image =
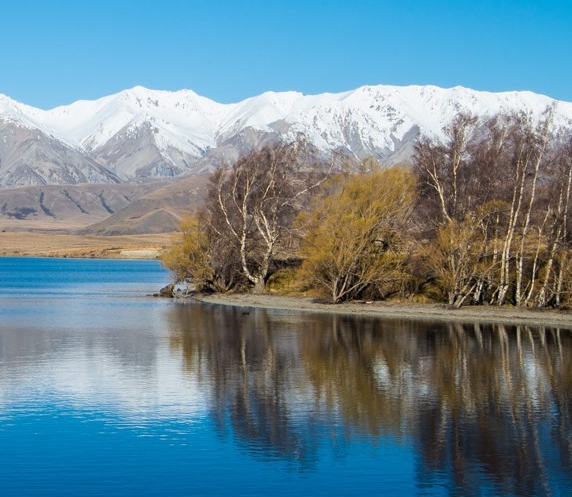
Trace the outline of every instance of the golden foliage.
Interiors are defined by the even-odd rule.
[[[192,281],[199,289],[203,287],[206,281],[212,279],[212,270],[210,266],[209,247],[210,246],[207,234],[201,223],[198,215],[192,215],[182,220],[180,227],[180,231],[179,238],[162,257],[162,262],[165,267],[174,273],[175,278],[178,283],[187,280]]]
[[[343,174],[334,178],[328,186],[329,193],[315,198],[310,211],[299,216],[297,221],[304,233],[300,254],[304,260],[300,273],[308,287],[316,289],[333,302],[356,298],[376,286],[380,288],[400,279],[400,275],[405,255],[405,224],[411,212],[415,197],[415,179],[409,171],[399,168],[384,169],[368,167],[368,172],[355,175]]]

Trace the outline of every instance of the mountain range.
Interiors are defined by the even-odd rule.
[[[324,153],[337,151],[359,158],[371,156],[385,162],[407,159],[419,134],[441,138],[443,128],[461,110],[483,117],[505,111],[524,110],[538,116],[554,101],[548,97],[528,92],[486,93],[459,87],[448,89],[426,86],[366,86],[348,92],[333,94],[305,95],[296,92],[266,93],[232,104],[217,103],[188,90],[174,92],[150,90],[138,87],[92,101],[81,101],[49,110],[36,109],[0,95],[0,187],[94,183],[118,183],[146,178],[163,178],[207,172],[220,162],[230,162],[254,147],[278,138],[291,140],[302,136]],[[556,124],[572,127],[572,103],[559,102],[556,109]]]
[[[137,87],[95,100],[78,102],[48,110],[37,109],[0,94],[0,218],[15,220],[44,219],[51,221],[66,217],[73,211],[75,217],[97,211],[97,222],[117,215],[117,211],[156,190],[164,192],[164,198],[169,200],[168,184],[174,185],[184,179],[198,202],[200,196],[195,187],[195,176],[208,172],[221,163],[231,163],[243,153],[275,140],[305,138],[324,154],[336,151],[359,159],[372,156],[387,164],[408,160],[419,135],[442,139],[444,127],[461,111],[484,117],[504,112],[525,111],[538,119],[548,106],[555,104],[554,120],[557,126],[572,129],[572,104],[529,92],[489,93],[458,87],[447,89],[430,86],[364,86],[348,92],[307,95],[296,92],[268,92],[237,103],[218,103],[188,90],[173,92],[152,90]],[[159,216],[160,222],[172,226],[180,211],[180,206],[174,211],[168,210],[171,222],[165,223],[165,216]],[[66,206],[67,214],[58,214],[55,205]],[[54,196],[52,208],[45,202],[48,194]],[[89,199],[85,207],[78,199]],[[87,217],[77,225],[87,225]],[[108,185],[95,190],[93,185]],[[74,184],[74,189],[61,187]],[[28,203],[15,200],[28,198]],[[120,194],[124,188],[129,194]]]

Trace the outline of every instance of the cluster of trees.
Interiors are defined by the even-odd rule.
[[[416,146],[412,167],[381,168],[372,160],[363,161],[357,168],[336,168],[319,163],[303,143],[281,144],[263,148],[241,158],[230,168],[221,167],[213,174],[202,210],[182,224],[182,242],[175,244],[163,260],[179,280],[191,279],[198,288],[219,291],[244,290],[265,291],[271,275],[289,270],[301,290],[312,291],[332,302],[359,299],[383,299],[393,296],[425,295],[457,307],[467,303],[545,307],[568,305],[572,294],[572,233],[570,223],[572,176],[572,138],[554,130],[550,108],[539,123],[522,114],[500,115],[485,121],[461,113],[445,131],[445,140],[420,139]]]
[[[426,262],[450,305],[459,306],[466,302],[477,304],[483,303],[545,306],[550,305],[561,306],[570,299],[571,261],[570,199],[572,175],[572,137],[555,134],[552,129],[552,112],[550,108],[538,124],[523,115],[498,116],[483,123],[465,115],[458,116],[447,131],[447,140],[443,145],[424,139],[417,144],[414,165],[419,182],[419,211],[421,223],[431,229]]]
[[[164,264],[173,271],[178,281],[191,280],[198,289],[222,292],[250,289],[256,292],[264,292],[269,278],[294,255],[295,235],[292,228],[295,217],[309,201],[310,193],[323,183],[327,175],[306,144],[300,141],[288,144],[282,143],[256,150],[242,157],[230,168],[221,166],[212,174],[207,190],[204,206],[194,215],[184,221],[181,226],[182,238],[164,257]]]

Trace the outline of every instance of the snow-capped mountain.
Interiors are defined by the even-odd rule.
[[[231,161],[252,148],[279,138],[290,140],[303,136],[324,153],[338,151],[360,158],[372,156],[386,162],[409,159],[415,138],[421,134],[441,138],[443,129],[458,112],[465,111],[484,117],[502,112],[525,110],[538,117],[554,101],[548,97],[528,92],[487,93],[458,87],[445,89],[429,86],[368,86],[337,94],[304,95],[296,92],[269,92],[232,104],[217,103],[188,90],[173,92],[150,90],[138,87],[96,100],[78,102],[46,111],[27,106],[0,95],[0,186],[23,186],[33,184],[106,183],[150,177],[166,177],[204,172],[222,161]],[[557,102],[554,124],[572,129],[572,103]]]

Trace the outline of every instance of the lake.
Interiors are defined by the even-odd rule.
[[[0,258],[0,496],[102,496],[281,495],[550,496],[570,495],[572,484],[572,332],[566,329],[396,320],[234,307],[159,299],[149,296],[168,282],[170,276],[154,261]]]

